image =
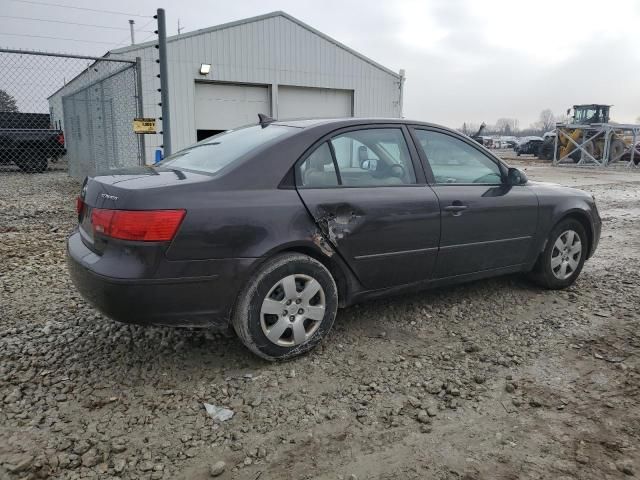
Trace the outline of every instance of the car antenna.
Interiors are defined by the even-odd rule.
[[[269,125],[269,124],[275,122],[276,120],[266,114],[258,113],[259,123],[263,129]]]

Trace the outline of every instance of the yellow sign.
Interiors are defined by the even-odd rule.
[[[134,133],[139,134],[156,134],[156,118],[134,118],[133,123],[133,127]]]

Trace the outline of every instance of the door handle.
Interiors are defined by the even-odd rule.
[[[466,205],[458,204],[456,203],[443,208],[445,211],[450,212],[455,216],[457,216],[461,215],[462,211],[466,210],[469,207]]]

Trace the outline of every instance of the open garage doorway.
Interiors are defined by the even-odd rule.
[[[202,129],[198,129],[196,133],[197,133],[197,141],[199,142],[213,136],[226,131],[227,130],[216,130]]]

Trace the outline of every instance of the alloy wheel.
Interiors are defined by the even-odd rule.
[[[565,280],[572,276],[578,268],[581,260],[582,246],[579,234],[572,230],[567,230],[559,235],[553,246],[550,263],[552,273],[557,278],[561,280]]]

